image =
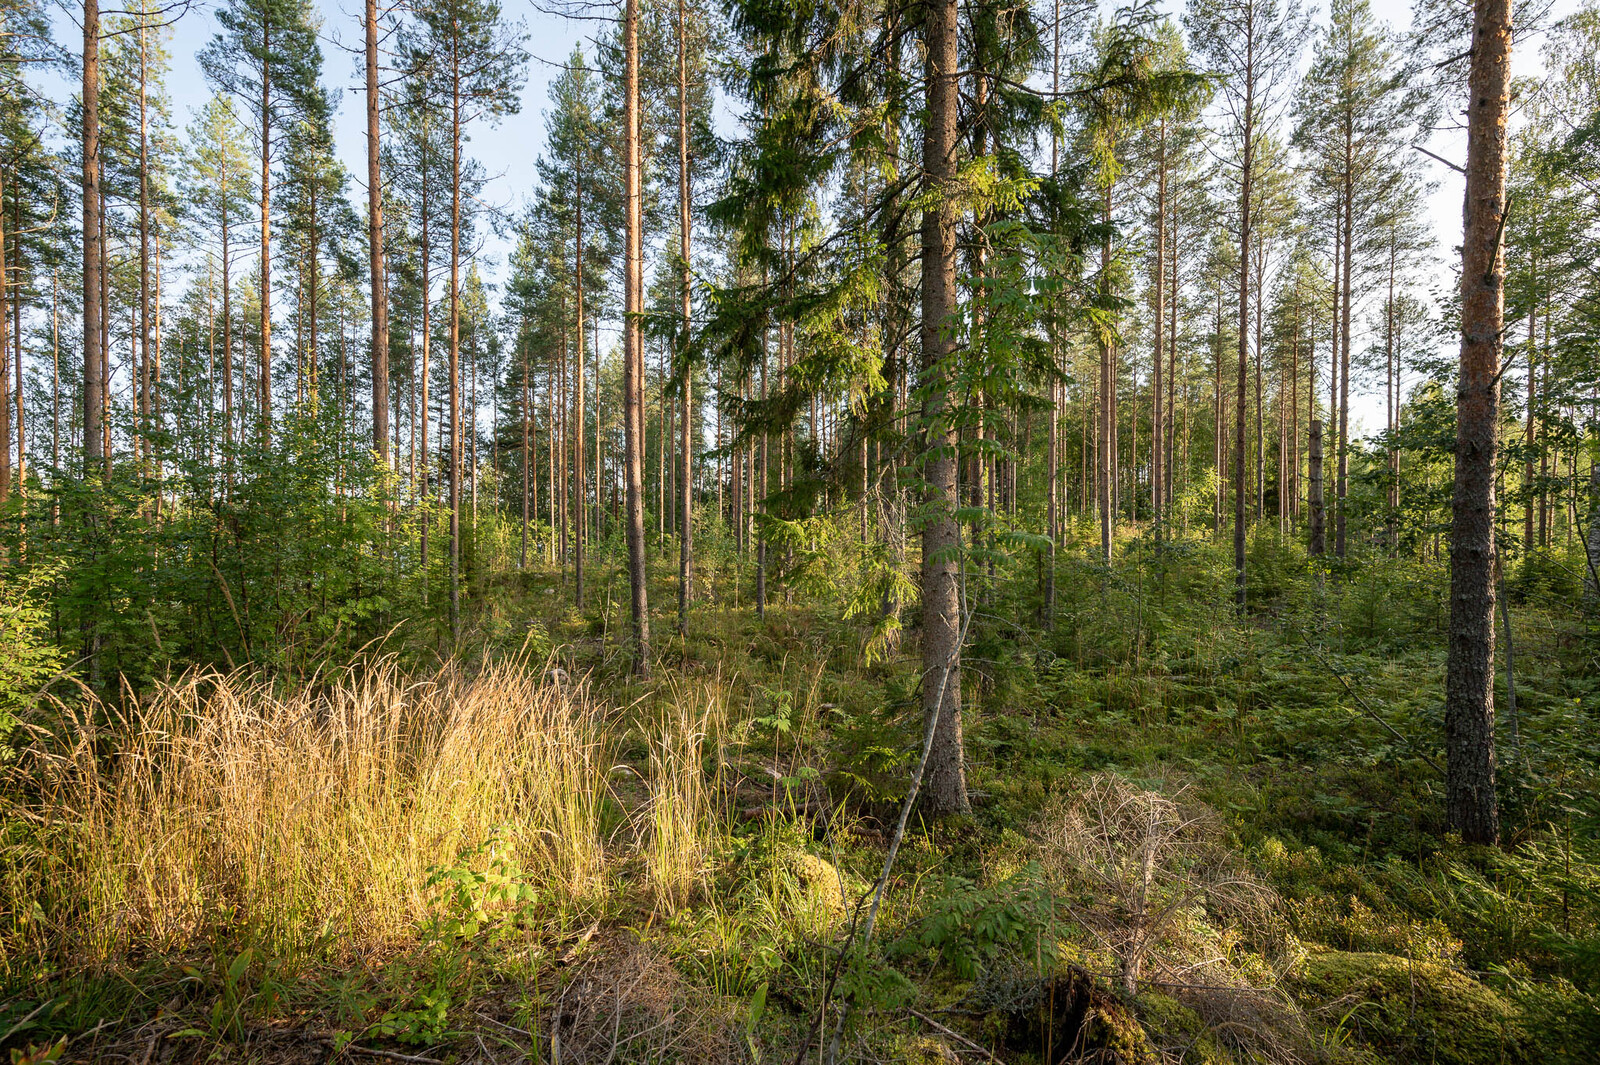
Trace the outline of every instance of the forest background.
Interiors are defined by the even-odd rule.
[[[1425,0],[1407,12],[1359,1],[1191,0],[1189,4],[660,2],[515,10],[482,0],[343,10],[284,0],[98,8],[0,0],[0,766],[0,1030],[14,1060],[835,1060],[1590,1061],[1600,1040],[1600,808],[1596,804],[1600,527],[1596,248],[1600,235],[1600,8],[1582,3]]]

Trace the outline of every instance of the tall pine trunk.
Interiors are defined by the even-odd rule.
[[[258,375],[258,399],[259,443],[264,451],[270,446],[271,418],[271,247],[270,208],[271,111],[270,100],[271,74],[269,61],[264,59],[261,72],[260,125],[261,142],[260,175],[260,345]],[[271,31],[270,16],[264,13],[262,26],[263,56],[270,54]]]
[[[679,635],[687,635],[689,605],[693,594],[692,465],[692,376],[688,362],[691,324],[691,200],[688,109],[687,44],[687,21],[684,0],[678,0],[678,125],[680,242],[681,268],[681,340],[680,359],[683,378],[682,456],[682,510],[680,526],[679,593]]]
[[[625,85],[624,131],[625,267],[625,340],[623,384],[625,506],[631,610],[634,638],[634,671],[643,677],[650,674],[649,630],[643,497],[644,433],[643,283],[641,130],[639,87],[639,0],[626,0],[624,21]]]
[[[389,331],[383,225],[383,205],[380,160],[379,88],[377,48],[377,0],[365,0],[365,74],[367,137],[368,223],[370,284],[373,441],[380,463],[387,464],[390,457],[388,433],[390,394],[389,369]]]
[[[450,443],[448,468],[449,494],[449,620],[452,649],[458,643],[460,635],[460,564],[461,546],[460,525],[462,456],[460,394],[460,302],[459,279],[461,222],[461,124],[462,94],[459,51],[460,37],[458,32],[451,38],[451,152],[451,220],[449,286],[449,333],[448,356]]]
[[[1451,531],[1451,612],[1445,690],[1445,722],[1447,757],[1446,803],[1450,825],[1469,843],[1495,844],[1499,837],[1493,725],[1495,569],[1495,475],[1505,277],[1501,250],[1506,202],[1506,152],[1512,30],[1511,0],[1476,0],[1469,76],[1468,137],[1462,254],[1462,337],[1457,402],[1458,425]]]
[[[93,470],[95,456],[102,460],[104,477],[110,475],[110,454],[99,446],[103,436],[104,402],[103,290],[100,270],[102,230],[101,224],[99,94],[99,0],[84,0],[82,70],[82,259],[81,268],[83,291],[83,445],[85,472]]]
[[[1233,468],[1234,486],[1234,520],[1233,535],[1236,605],[1242,612],[1246,601],[1246,512],[1245,455],[1249,350],[1250,298],[1249,280],[1255,123],[1255,83],[1254,56],[1255,36],[1252,32],[1248,37],[1244,75],[1245,91],[1240,203],[1238,306],[1238,351]]]
[[[575,277],[576,349],[575,355],[574,416],[576,435],[573,451],[573,500],[571,508],[573,522],[574,604],[582,609],[584,594],[584,558],[587,527],[585,427],[584,234],[583,205],[583,155],[578,156],[575,186],[576,228]],[[597,470],[596,493],[598,497],[599,479]]]

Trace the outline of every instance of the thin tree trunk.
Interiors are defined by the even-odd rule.
[[[448,353],[450,444],[448,468],[449,488],[449,620],[452,649],[458,644],[460,635],[460,569],[461,539],[460,532],[462,445],[462,428],[460,404],[460,304],[459,277],[461,222],[461,122],[462,97],[460,71],[459,35],[454,33],[451,38],[452,104],[451,127],[452,154],[451,169],[451,223],[449,289],[449,349]]]
[[[1310,553],[1316,557],[1326,553],[1326,520],[1324,498],[1322,422],[1314,417],[1309,421],[1309,499]]]
[[[138,186],[139,275],[138,379],[137,384],[135,451],[139,460],[141,477],[147,476],[150,445],[150,245],[148,133],[148,60],[145,18],[141,12],[138,34],[139,64],[139,163]]]
[[[419,173],[421,249],[421,331],[422,353],[421,382],[421,476],[420,497],[422,504],[420,556],[420,568],[422,580],[422,602],[425,607],[428,602],[428,570],[431,517],[434,502],[430,490],[430,476],[433,459],[429,449],[429,432],[431,409],[429,404],[431,345],[431,273],[430,192],[428,168],[431,131],[424,116],[423,124]]]
[[[1099,405],[1097,423],[1097,455],[1096,459],[1097,499],[1100,521],[1100,552],[1102,561],[1108,565],[1112,562],[1114,526],[1116,522],[1115,461],[1115,432],[1116,416],[1115,383],[1116,374],[1114,345],[1105,333],[1101,332],[1098,338],[1099,370]],[[1108,180],[1102,194],[1102,222],[1107,228],[1101,247],[1101,293],[1103,297],[1110,297],[1111,238],[1110,229],[1113,188]]]
[[[1248,338],[1250,305],[1249,276],[1254,166],[1255,106],[1254,33],[1246,43],[1244,122],[1241,169],[1238,304],[1238,350],[1237,391],[1235,399],[1234,510],[1233,534],[1236,606],[1242,611],[1246,601],[1246,520],[1245,441],[1248,379]]]
[[[576,340],[574,392],[575,398],[574,422],[575,426],[572,517],[573,521],[574,603],[581,610],[583,604],[585,539],[588,531],[586,490],[585,411],[584,252],[583,189],[582,152],[577,157],[575,209],[576,214],[575,292],[576,306]],[[599,481],[597,469],[596,492],[598,497]]]
[[[12,473],[11,450],[11,415],[10,360],[7,317],[9,309],[6,298],[10,288],[4,218],[4,168],[0,165],[0,508],[9,500]],[[14,232],[12,244],[20,246],[17,238],[19,234]],[[5,549],[0,547],[0,561],[5,558]],[[19,469],[21,464],[21,451],[19,447]],[[20,364],[19,360],[19,395],[20,391]]]
[[[1352,330],[1354,227],[1354,182],[1347,169],[1344,218],[1341,292],[1342,290],[1339,359],[1340,370],[1339,377],[1340,389],[1338,421],[1336,492],[1338,501],[1335,534],[1335,554],[1344,559],[1347,550],[1349,389]]]
[[[380,162],[380,107],[377,46],[378,20],[376,0],[365,0],[365,74],[367,137],[368,222],[370,283],[373,437],[380,464],[388,464],[390,457],[388,433],[390,394],[389,367],[389,330],[384,241],[384,216]]]
[[[103,290],[100,269],[102,232],[100,178],[101,169],[98,103],[100,86],[99,63],[99,0],[83,0],[82,101],[82,211],[83,357],[84,375],[83,400],[83,445],[85,473],[93,471],[95,456],[101,459],[104,477],[110,476],[110,455],[99,446],[103,436],[104,404]]]
[[[625,148],[624,177],[625,220],[625,343],[623,375],[623,402],[625,446],[626,535],[628,547],[635,672],[646,677],[650,674],[650,652],[643,497],[644,389],[643,324],[643,285],[641,131],[639,87],[639,0],[625,0],[624,18],[625,96],[624,132]]]
[[[264,451],[270,446],[271,420],[271,247],[270,208],[271,108],[270,101],[271,71],[270,64],[263,61],[261,85],[260,263],[260,344],[258,378],[258,413],[260,445]],[[263,50],[271,48],[271,17],[263,14]]]
[[[1167,194],[1167,121],[1164,115],[1159,124],[1158,177],[1156,208],[1156,259],[1154,273],[1153,341],[1151,479],[1153,529],[1157,544],[1161,541],[1166,506],[1164,472],[1164,425],[1163,332],[1165,305],[1166,204]]]
[[[522,496],[519,568],[526,570],[527,563],[530,511],[530,478],[533,474],[530,445],[530,384],[527,345],[525,340],[521,346],[521,425]]]
[[[687,635],[689,605],[693,595],[693,536],[692,519],[693,475],[692,458],[693,390],[688,348],[691,328],[691,183],[688,126],[687,31],[685,0],[678,0],[678,122],[681,282],[681,369],[683,376],[682,474],[682,514],[680,526],[679,605],[679,635]]]

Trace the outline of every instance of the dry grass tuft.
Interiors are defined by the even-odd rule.
[[[386,659],[287,694],[246,674],[199,674],[160,687],[120,719],[101,705],[62,707],[8,769],[6,814],[36,827],[7,842],[0,879],[0,958],[52,957],[69,964],[97,966],[151,952],[182,950],[202,938],[258,947],[281,959],[375,951],[412,937],[428,916],[428,874],[499,830],[543,895],[563,904],[580,902],[597,890],[604,862],[600,826],[609,749],[595,705],[583,686],[546,684],[526,663],[492,664],[469,676],[451,668],[412,683]]]
[[[620,938],[607,944],[566,984],[547,1020],[555,1060],[576,1064],[636,1061],[732,1062],[748,1060],[739,1041],[735,1011],[706,992],[689,986],[667,958],[642,943]]]

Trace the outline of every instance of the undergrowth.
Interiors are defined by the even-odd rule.
[[[22,1061],[163,1053],[164,1059],[315,1060],[374,1048],[434,1061],[774,1061],[821,1053],[842,1002],[852,1005],[842,1052],[856,1060],[941,1060],[979,1048],[1005,1062],[1056,1061],[1063,1046],[1113,1061],[1589,1061],[1600,1046],[1600,849],[1596,846],[1594,636],[1545,580],[1517,585],[1517,740],[1502,747],[1505,848],[1469,849],[1444,833],[1439,763],[1444,575],[1435,565],[1371,558],[1320,571],[1295,547],[1263,534],[1251,546],[1259,596],[1244,619],[1228,612],[1231,570],[1204,542],[1128,542],[1114,570],[1071,552],[1061,558],[1053,624],[1039,625],[1030,581],[996,579],[972,628],[966,698],[971,818],[914,825],[893,874],[873,943],[856,939],[915,752],[916,673],[910,653],[884,654],[886,629],[845,595],[775,583],[764,622],[750,611],[748,578],[729,548],[710,551],[688,636],[662,642],[663,683],[643,685],[626,675],[622,604],[602,589],[583,614],[566,607],[560,572],[537,570],[485,583],[467,620],[483,656],[420,669],[426,637],[303,679],[248,671],[177,673],[109,703],[58,684],[25,711],[6,770],[0,898],[0,1030]]]

